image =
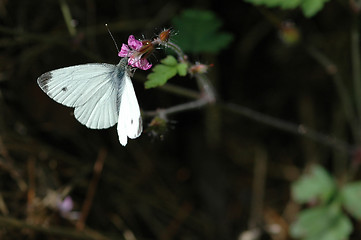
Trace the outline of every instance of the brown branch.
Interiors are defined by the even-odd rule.
[[[107,152],[105,148],[101,148],[98,154],[98,156],[96,161],[94,165],[94,174],[92,179],[89,185],[87,195],[84,201],[79,220],[78,220],[76,224],[76,228],[79,230],[83,230],[85,226],[85,222],[88,215],[90,211],[95,194],[96,190],[102,171],[105,159],[106,159]]]
[[[13,165],[14,162],[7,149],[5,145],[1,136],[0,137],[0,155],[2,155],[4,160],[4,162],[0,157],[0,168],[2,168],[9,172],[10,176],[15,180],[18,186],[21,191],[25,191],[27,189],[27,185],[25,181],[22,179],[21,175],[16,169]]]
[[[10,229],[12,228],[21,230],[28,229],[50,235],[66,237],[68,239],[73,239],[96,240],[108,240],[108,238],[99,233],[89,229],[87,229],[81,232],[71,228],[59,227],[53,227],[29,224],[24,221],[18,220],[14,218],[0,216],[0,226],[5,227],[5,229]]]
[[[345,153],[353,154],[355,149],[347,143],[339,139],[332,136],[326,135],[316,131],[301,124],[297,124],[285,121],[250,109],[233,103],[223,103],[222,106],[225,110],[238,114],[260,123],[282,130],[286,132],[291,133],[305,137],[309,138],[315,141],[334,148],[340,151],[347,152]]]

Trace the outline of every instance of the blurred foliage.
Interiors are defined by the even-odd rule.
[[[337,240],[348,239],[353,229],[352,222],[348,215],[343,212],[345,208],[349,214],[357,219],[360,219],[361,207],[360,203],[361,191],[361,182],[348,183],[340,187],[337,187],[334,180],[323,167],[314,164],[309,171],[293,184],[292,189],[293,198],[299,203],[308,203],[313,207],[301,211],[296,222],[291,227],[290,232],[293,237],[308,240],[314,240],[318,239],[325,240]]]
[[[321,11],[324,5],[328,0],[246,0],[244,1],[249,2],[256,5],[263,5],[269,7],[279,7],[283,9],[291,9],[299,7],[301,8],[303,12],[306,17],[311,17],[318,13],[320,11]]]
[[[172,21],[172,23],[178,34],[173,37],[173,38],[176,43],[181,47],[184,52],[189,53],[202,53],[200,52],[217,53],[223,49],[230,43],[232,39],[232,35],[230,33],[220,32],[219,29],[222,24],[221,20],[212,12],[208,11],[192,9],[189,9],[182,12],[180,16],[176,16]]]
[[[360,203],[361,195],[361,182],[357,180],[357,182],[348,183],[341,189],[341,193],[342,201],[346,210],[347,210],[349,214],[359,220],[361,219],[361,207]]]
[[[348,217],[344,214],[342,212],[339,206],[335,205],[329,205],[325,206],[315,207],[314,208],[302,211],[298,217],[298,219],[295,224],[291,227],[290,231],[292,236],[299,239],[310,240],[338,240],[347,239],[351,233],[352,229],[352,224]]]
[[[336,185],[332,178],[325,169],[320,166],[313,166],[308,174],[304,175],[303,177],[293,184],[292,189],[292,195],[295,200],[300,203],[305,203],[318,200],[322,203],[326,203],[330,201],[331,197],[333,197],[335,193]]]

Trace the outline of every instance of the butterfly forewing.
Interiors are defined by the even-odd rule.
[[[76,119],[81,123],[90,128],[96,129],[107,128],[112,126],[118,122],[117,128],[120,142],[124,147],[127,143],[127,138],[136,138],[142,133],[142,121],[139,106],[129,74],[129,70],[127,64],[127,59],[123,58],[117,66],[109,64],[86,64],[63,68],[48,72],[40,76],[37,81],[41,89],[50,97],[63,105],[75,108],[74,113]]]
[[[38,83],[42,90],[50,97],[56,101],[66,106],[75,107],[74,113],[77,120],[88,127],[97,129],[110,127],[117,123],[118,117],[119,102],[118,97],[119,81],[114,81],[112,75],[116,69],[116,65],[106,64],[86,64],[63,68],[48,72],[42,75],[38,79]]]

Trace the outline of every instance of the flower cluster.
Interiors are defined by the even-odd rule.
[[[135,67],[143,70],[147,70],[152,67],[152,63],[151,65],[146,58],[142,56],[146,53],[143,48],[143,44],[142,41],[136,40],[134,36],[130,35],[128,39],[128,45],[124,44],[123,43],[120,51],[118,55],[120,57],[128,57],[128,64],[133,67]]]
[[[144,70],[149,70],[152,66],[152,64],[148,62],[147,58],[154,50],[157,45],[167,42],[170,34],[170,29],[161,32],[157,38],[152,41],[146,40],[141,41],[136,39],[133,35],[130,35],[128,39],[128,44],[123,43],[120,51],[118,54],[119,57],[128,57],[128,63],[130,66]]]

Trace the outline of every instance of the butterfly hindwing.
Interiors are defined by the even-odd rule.
[[[132,83],[129,76],[126,72],[124,75],[124,85],[120,97],[119,116],[117,129],[120,143],[124,146],[127,142],[127,137],[132,139],[136,138],[141,134],[142,130],[142,120],[140,111],[138,103]]]

